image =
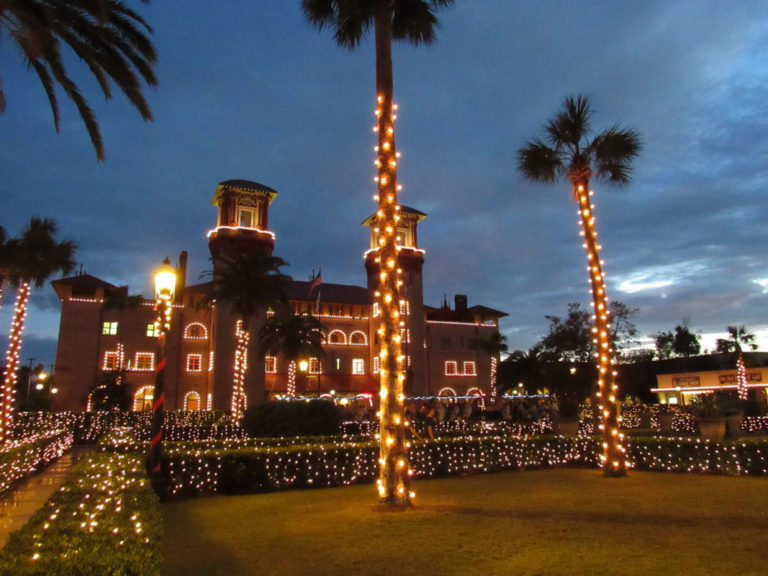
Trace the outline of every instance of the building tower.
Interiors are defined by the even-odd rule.
[[[426,355],[425,350],[426,342],[422,271],[425,251],[418,247],[417,223],[428,216],[424,213],[406,206],[400,206],[397,232],[398,246],[398,263],[402,273],[403,285],[400,292],[401,298],[401,313],[405,319],[405,328],[402,334],[403,351],[408,369],[406,373],[405,391],[406,395],[426,395],[428,387]],[[379,251],[377,217],[374,213],[362,223],[370,228],[370,248],[365,254],[365,265],[367,273],[367,286],[370,291],[375,291],[378,286],[379,263],[377,261]],[[379,351],[376,339],[371,351],[375,358]],[[373,314],[378,314],[374,309]]]
[[[217,226],[208,233],[209,247],[213,263],[214,278],[224,264],[221,257],[237,252],[259,252],[270,256],[273,252],[275,236],[268,228],[268,209],[278,192],[261,184],[245,180],[228,180],[218,184],[211,203],[218,208]],[[219,410],[231,410],[234,369],[233,362],[236,346],[234,318],[226,306],[217,306],[214,315],[213,340],[216,353],[215,358],[213,408]],[[265,392],[263,359],[251,354],[244,384],[248,405],[264,402]],[[250,322],[251,342],[256,342],[255,336],[265,321],[265,313],[261,313]]]

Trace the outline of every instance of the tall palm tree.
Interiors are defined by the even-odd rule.
[[[289,363],[288,395],[295,396],[295,371],[296,361],[302,358],[321,358],[324,354],[322,343],[325,327],[316,317],[306,314],[294,314],[287,305],[276,310],[259,332],[259,341],[261,354],[282,355]]]
[[[275,309],[286,304],[286,291],[291,278],[278,270],[288,264],[283,259],[256,252],[238,252],[221,256],[212,277],[211,287],[206,297],[207,302],[230,307],[232,314],[237,318],[235,332],[236,344],[231,411],[234,419],[239,420],[243,414],[245,395],[244,382],[248,364],[251,319],[258,314],[264,314],[269,307]]]
[[[109,99],[113,95],[110,80],[117,85],[146,121],[152,120],[152,114],[142,92],[141,78],[149,87],[158,84],[153,68],[157,60],[155,48],[145,33],[152,31],[149,25],[136,13],[119,0],[0,0],[0,35],[4,32],[14,40],[26,64],[36,72],[46,92],[53,114],[55,129],[59,131],[59,109],[55,88],[57,83],[75,104],[89,134],[99,160],[104,160],[103,142],[95,114],[66,69],[63,45],[67,45],[85,64],[96,79],[105,97]],[[6,103],[5,95],[0,82],[0,112],[4,111]]]
[[[9,439],[12,427],[14,412],[14,402],[22,341],[21,339],[31,286],[40,287],[55,272],[68,273],[74,266],[75,243],[68,241],[58,242],[55,237],[57,232],[57,226],[54,220],[48,219],[32,218],[28,226],[19,238],[9,240],[7,244],[8,256],[8,275],[9,283],[17,288],[16,302],[11,326],[0,405],[2,412],[0,416],[0,445]]]
[[[618,431],[620,403],[616,381],[615,354],[611,342],[611,326],[597,239],[593,209],[590,199],[590,180],[594,178],[615,185],[625,185],[630,181],[631,163],[641,149],[641,140],[637,132],[615,125],[590,138],[592,113],[588,96],[567,96],[563,101],[563,109],[545,126],[546,142],[537,137],[518,152],[518,169],[530,182],[553,183],[560,177],[566,177],[571,185],[573,196],[578,204],[586,250],[595,313],[593,332],[598,367],[597,398],[601,413],[604,450],[602,458],[604,474],[610,476],[626,476],[626,450],[622,443],[623,435]]]
[[[438,22],[436,12],[453,4],[454,0],[301,0],[305,18],[321,30],[326,27],[333,28],[336,44],[354,50],[373,26],[376,52],[377,130],[378,135],[377,160],[378,203],[377,220],[379,231],[379,288],[376,293],[380,311],[378,332],[380,343],[380,471],[378,485],[380,502],[394,506],[410,506],[411,494],[409,489],[412,472],[408,463],[404,409],[404,359],[400,339],[401,320],[399,311],[400,299],[399,288],[401,284],[397,251],[397,191],[397,155],[394,136],[395,107],[393,97],[392,40],[405,41],[414,45],[433,43]]]
[[[757,336],[748,330],[744,325],[731,325],[727,327],[728,338],[720,338],[716,340],[716,350],[720,353],[726,353],[735,352],[741,354],[744,347],[748,347],[753,351],[758,349],[758,345],[755,341]]]
[[[748,330],[745,326],[732,325],[727,327],[728,338],[716,340],[716,351],[723,353],[727,353],[734,352],[736,356],[737,380],[737,389],[738,395],[741,400],[748,400],[748,394],[746,369],[743,356],[743,346],[749,347],[752,351],[757,350],[756,335]]]

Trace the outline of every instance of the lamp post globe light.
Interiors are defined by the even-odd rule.
[[[155,382],[153,400],[150,446],[147,462],[147,468],[154,489],[162,499],[165,493],[161,471],[162,431],[164,412],[164,376],[166,360],[166,336],[171,327],[172,305],[174,299],[177,278],[175,270],[171,266],[170,262],[166,257],[162,266],[155,274],[155,310],[157,314],[155,322],[155,332],[157,339],[157,359],[155,373]]]

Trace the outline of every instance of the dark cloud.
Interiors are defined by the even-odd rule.
[[[581,91],[593,96],[596,130],[618,122],[641,131],[645,146],[629,187],[619,191],[594,182],[598,229],[604,248],[609,295],[639,309],[637,321],[644,334],[672,328],[684,318],[706,334],[736,322],[768,330],[768,274],[765,270],[768,164],[768,59],[768,10],[762,2],[679,1],[639,3],[487,0],[461,3],[444,13],[437,41],[432,47],[395,47],[395,96],[401,107],[396,135],[401,157],[402,203],[427,212],[418,236],[425,254],[425,300],[433,306],[456,293],[511,314],[502,324],[513,348],[528,348],[547,330],[546,314],[564,314],[569,301],[588,302],[589,295],[576,211],[566,182],[547,187],[529,184],[516,174],[516,153],[558,109],[564,95]],[[230,178],[252,179],[279,190],[269,218],[277,237],[276,253],[290,262],[290,273],[301,279],[320,266],[327,281],[365,284],[362,254],[368,246],[368,230],[359,223],[373,211],[374,77],[372,42],[353,52],[335,46],[329,31],[318,32],[303,23],[299,2],[229,2],[180,10],[166,2],[137,7],[152,24],[159,53],[159,86],[148,93],[156,120],[146,125],[121,96],[103,103],[86,72],[77,72],[104,129],[107,162],[99,164],[73,107],[62,100],[62,130],[55,134],[43,91],[8,43],[0,52],[8,104],[0,133],[0,224],[16,234],[32,214],[57,218],[62,234],[80,245],[77,258],[89,273],[148,295],[150,271],[167,255],[175,260],[182,249],[190,251],[190,283],[209,267],[205,233],[216,223],[211,198],[217,183]],[[30,336],[49,341],[58,333],[50,287],[46,295],[35,295],[28,322]],[[0,320],[6,327],[12,299],[7,293]]]

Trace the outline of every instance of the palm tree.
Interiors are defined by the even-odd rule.
[[[14,40],[26,64],[36,72],[46,92],[53,114],[55,129],[59,131],[59,109],[55,88],[57,83],[75,104],[89,134],[99,160],[104,160],[104,150],[98,123],[94,113],[66,69],[62,46],[67,45],[86,65],[98,82],[104,95],[108,100],[112,95],[110,80],[117,85],[146,121],[152,120],[152,114],[142,92],[141,79],[152,87],[158,83],[153,70],[157,57],[156,50],[144,32],[152,32],[148,24],[136,13],[119,0],[0,0],[0,33],[4,32]],[[0,113],[5,109],[6,99],[0,82]]]
[[[740,355],[743,350],[743,346],[748,347],[753,351],[758,349],[758,345],[755,341],[757,336],[748,330],[745,326],[732,325],[727,327],[728,338],[720,338],[716,340],[716,349],[718,353],[726,353],[735,352]]]
[[[744,346],[750,347],[753,351],[758,349],[758,345],[755,341],[756,335],[748,330],[745,326],[732,325],[727,327],[729,337],[725,339],[717,339],[716,344],[717,351],[721,353],[727,353],[734,352],[736,356],[737,380],[737,388],[739,399],[744,400],[748,400],[748,393],[746,369],[742,352]]]
[[[637,132],[614,125],[590,139],[590,122],[592,113],[588,96],[567,96],[563,101],[563,110],[544,127],[547,143],[537,137],[518,152],[518,169],[529,181],[539,183],[554,183],[558,177],[566,177],[570,182],[574,199],[578,203],[586,249],[595,314],[594,319],[593,336],[597,348],[595,354],[598,361],[597,403],[603,416],[601,427],[604,441],[603,466],[604,474],[610,476],[626,476],[626,450],[622,442],[623,435],[618,430],[620,404],[616,380],[615,353],[611,344],[611,326],[592,206],[590,202],[590,179],[594,178],[615,185],[625,185],[630,181],[631,163],[641,149],[641,141]]]
[[[324,354],[322,343],[325,328],[321,322],[313,316],[306,314],[294,314],[287,305],[276,310],[259,332],[260,349],[262,354],[281,355],[289,362],[289,378],[287,390],[289,396],[295,396],[295,373],[296,361],[302,358],[321,358]]]
[[[14,400],[24,324],[31,286],[41,287],[48,278],[56,272],[67,273],[74,267],[75,244],[70,241],[56,242],[57,225],[54,220],[48,219],[32,218],[20,238],[8,240],[7,247],[8,278],[10,284],[17,288],[16,302],[9,337],[4,378],[0,403],[0,444],[6,442],[10,436],[13,423],[14,409]]]
[[[397,155],[394,136],[395,107],[393,97],[392,40],[406,41],[414,45],[429,44],[434,40],[438,21],[436,11],[453,5],[453,0],[301,0],[304,14],[309,23],[319,28],[332,27],[337,45],[351,49],[357,48],[370,28],[374,29],[376,54],[377,128],[378,137],[377,156],[378,207],[377,216],[379,232],[379,288],[376,293],[380,311],[378,332],[380,343],[380,471],[378,483],[379,502],[395,506],[409,506],[411,501],[410,482],[411,470],[408,464],[404,410],[404,360],[400,339],[400,279],[397,250],[397,191]]]
[[[242,417],[245,397],[244,382],[248,364],[248,352],[250,336],[250,319],[258,314],[263,315],[268,308],[276,308],[285,304],[287,286],[291,279],[287,275],[280,273],[279,269],[288,264],[283,259],[256,252],[238,252],[219,257],[209,292],[206,297],[206,302],[230,307],[232,314],[237,318],[235,333],[237,343],[235,352],[234,365],[233,390],[231,406],[232,417],[237,421]]]

